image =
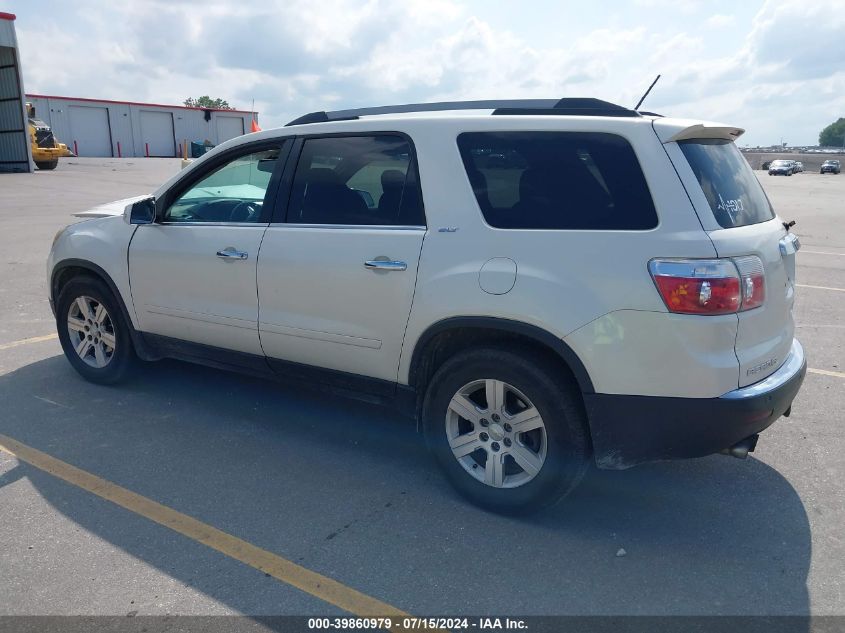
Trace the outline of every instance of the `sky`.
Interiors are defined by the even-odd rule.
[[[657,74],[663,75],[641,108],[666,115],[720,121],[747,129],[739,145],[816,145],[821,128],[845,115],[845,2],[681,0],[510,1],[482,0],[139,0],[128,2],[92,1],[0,0],[0,11],[15,13],[25,89],[31,93],[175,104],[203,94],[226,99],[235,108],[257,111],[262,128],[277,127],[306,112],[388,104],[462,99],[595,97],[633,107]]]

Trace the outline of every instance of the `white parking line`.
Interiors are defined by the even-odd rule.
[[[33,397],[36,399],[52,405],[67,409],[72,409],[72,407],[62,404],[41,396],[34,395]]]
[[[845,256],[845,253],[839,253],[829,252],[817,251],[802,249],[799,251],[802,253],[820,254],[823,255],[841,256]]]
[[[811,373],[828,376],[840,378],[845,378],[845,373],[828,370],[816,369],[812,368],[808,368],[807,371]]]
[[[811,285],[800,284],[796,284],[795,283],[796,287],[816,289],[836,291],[845,292],[845,289],[841,288],[828,287]]]

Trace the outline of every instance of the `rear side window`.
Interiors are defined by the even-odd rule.
[[[294,178],[287,218],[288,223],[335,225],[368,225],[421,226],[425,224],[412,149],[408,140],[398,135],[384,135],[311,138],[305,139]]]
[[[493,133],[464,133],[458,136],[458,145],[469,180],[486,222],[494,227],[509,229],[635,230],[647,230],[657,226],[658,220],[654,205],[640,166],[630,144],[620,136],[602,133],[547,132],[497,132]]]
[[[724,228],[739,227],[768,221],[774,217],[774,212],[759,182],[745,159],[732,141],[720,139],[694,139],[678,143],[698,181],[717,221]]]

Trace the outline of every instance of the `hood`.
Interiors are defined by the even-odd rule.
[[[151,193],[115,201],[103,204],[84,211],[73,213],[74,217],[89,218],[94,218],[115,216],[119,216],[123,214],[126,207],[131,204],[140,200],[150,197]]]

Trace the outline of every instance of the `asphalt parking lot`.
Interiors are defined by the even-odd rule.
[[[9,438],[160,504],[150,519],[0,450],[0,615],[343,614],[343,600],[295,586],[332,578],[353,608],[369,598],[413,614],[745,615],[845,615],[842,527],[845,523],[845,413],[845,177],[804,173],[785,179],[756,172],[783,220],[794,220],[803,247],[798,256],[797,332],[807,351],[810,370],[789,419],[781,419],[761,439],[756,452],[746,461],[718,456],[678,463],[653,464],[622,472],[593,471],[571,497],[546,513],[526,518],[504,518],[479,510],[460,501],[429,459],[411,424],[390,411],[175,361],[151,364],[123,387],[101,387],[83,381],[62,357],[47,299],[44,264],[54,232],[72,221],[71,213],[106,201],[148,192],[178,169],[178,160],[68,159],[54,172],[0,176],[0,446]],[[188,530],[180,533],[155,521],[176,511],[237,539],[258,557],[253,567],[232,555],[232,542]]]

